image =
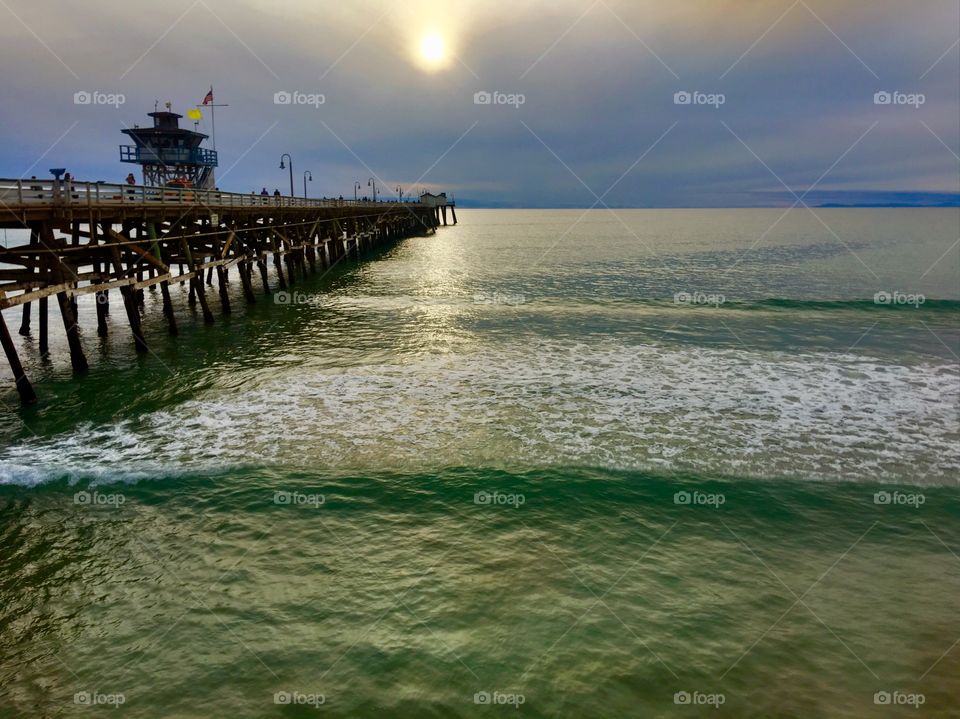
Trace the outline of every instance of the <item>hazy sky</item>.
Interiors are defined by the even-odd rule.
[[[218,186],[237,191],[288,189],[287,172],[278,168],[281,152],[293,154],[297,193],[302,193],[302,171],[312,170],[311,196],[352,196],[354,181],[376,177],[391,193],[396,186],[453,191],[461,203],[521,206],[662,206],[781,205],[833,202],[943,201],[933,193],[960,194],[960,2],[956,0],[571,0],[348,2],[221,0],[84,0],[0,0],[2,77],[0,176],[46,175],[49,167],[66,166],[80,179],[121,180],[132,167],[119,162],[120,129],[147,122],[156,100],[182,112],[199,103],[212,83],[217,102],[230,104],[217,110]],[[76,92],[123,95],[123,105],[87,104],[74,104]],[[275,94],[299,93],[291,104],[275,104]],[[209,132],[209,111],[200,129]]]

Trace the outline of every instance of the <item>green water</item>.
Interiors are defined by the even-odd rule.
[[[136,358],[116,300],[109,339],[96,339],[93,305],[80,302],[90,375],[72,379],[61,337],[53,336],[51,361],[37,360],[29,338],[17,342],[43,403],[18,411],[7,380],[0,417],[0,717],[281,717],[690,716],[771,717],[960,716],[960,528],[960,368],[959,214],[952,210],[828,210],[790,213],[765,234],[781,210],[592,212],[462,211],[460,225],[296,284],[303,303],[245,305],[235,279],[232,316],[206,328],[174,289],[182,335],[167,338],[157,298],[148,294],[144,317],[152,353]],[[917,299],[877,305],[877,292]]]

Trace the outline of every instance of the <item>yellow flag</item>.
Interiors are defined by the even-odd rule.
[[[199,121],[203,119],[203,115],[200,109],[196,108],[191,109],[187,110],[187,116],[190,120],[195,121]]]

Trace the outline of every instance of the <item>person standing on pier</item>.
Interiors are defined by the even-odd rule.
[[[73,179],[71,173],[66,172],[63,177],[63,183],[64,197],[71,199],[78,199],[80,196],[72,194],[73,184]]]

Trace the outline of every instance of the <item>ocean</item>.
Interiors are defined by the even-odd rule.
[[[0,717],[315,717],[613,717],[640,716],[795,717],[960,716],[960,253],[957,209],[795,209],[757,210],[459,210],[459,223],[297,282],[289,291],[245,307],[239,280],[231,276],[233,313],[206,327],[179,287],[172,288],[181,336],[168,338],[157,291],[148,290],[143,322],[150,353],[138,358],[117,297],[108,338],[97,338],[93,297],[80,299],[80,322],[91,372],[74,379],[56,317],[49,361],[39,359],[30,338],[16,340],[42,403],[19,410],[6,365],[0,403]],[[9,327],[19,327],[19,308],[4,313]]]

